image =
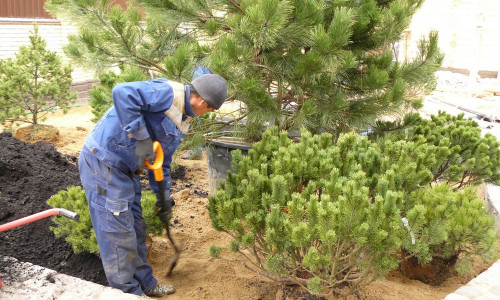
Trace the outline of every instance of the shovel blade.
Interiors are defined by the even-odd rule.
[[[180,256],[182,244],[182,238],[180,241],[179,246],[176,245],[172,239],[169,239],[170,242],[173,247],[175,252],[173,256],[170,261],[170,262],[166,275],[166,277],[170,277],[174,268],[176,267],[178,260]]]

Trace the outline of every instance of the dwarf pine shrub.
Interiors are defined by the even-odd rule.
[[[284,132],[278,133],[275,127],[265,132],[261,141],[253,145],[247,156],[242,156],[240,152],[233,152],[233,171],[221,185],[215,195],[209,198],[209,211],[214,228],[227,232],[234,237],[230,248],[246,256],[254,270],[267,272],[271,278],[297,283],[315,294],[335,294],[345,295],[354,293],[397,266],[396,253],[401,245],[400,217],[397,204],[401,203],[403,194],[396,189],[396,176],[385,175],[380,185],[378,178],[388,169],[388,159],[382,156],[379,147],[366,138],[352,133],[341,136],[334,146],[331,134],[314,135],[303,130],[300,143],[293,143]]]
[[[71,244],[75,253],[87,252],[99,255],[99,250],[95,233],[93,228],[87,203],[86,195],[83,189],[79,186],[69,186],[66,190],[62,190],[48,199],[47,202],[51,207],[58,208],[64,208],[79,214],[81,216],[77,222],[61,216],[54,216],[52,219],[56,226],[51,226],[50,228],[54,233],[57,238],[63,238],[70,244]]]
[[[397,251],[400,246],[411,256],[416,256],[422,264],[428,262],[435,256],[447,258],[459,254],[459,270],[465,271],[470,258],[476,256],[489,260],[494,257],[496,235],[493,223],[472,185],[487,181],[496,183],[499,166],[498,141],[491,135],[481,136],[474,122],[442,113],[429,121],[421,119],[405,140],[389,135],[374,142],[353,133],[341,135],[334,145],[331,134],[314,135],[303,130],[300,142],[294,144],[283,131],[279,135],[276,128],[267,129],[260,142],[256,143],[246,157],[237,151],[233,152],[233,168],[214,196],[209,197],[209,212],[214,228],[228,233],[234,238],[229,248],[245,256],[252,263],[248,267],[277,280],[296,283],[316,294],[352,294],[395,267],[401,258]]]
[[[440,183],[431,188],[419,189],[409,195],[406,199],[402,211],[407,217],[408,225],[407,229],[409,234],[403,240],[403,247],[408,254],[415,255],[421,264],[429,263],[436,255],[445,259],[460,255],[457,267],[458,271],[465,272],[470,270],[470,259],[475,256],[483,258],[486,262],[496,258],[495,248],[496,244],[496,233],[493,217],[487,211],[482,200],[478,198],[476,188],[469,186],[462,190],[452,190],[448,184]]]
[[[440,111],[438,115],[433,115],[430,120],[422,119],[419,125],[414,127],[411,139],[419,143],[427,143],[433,145],[436,153],[436,163],[431,170],[434,176],[433,181],[438,182],[445,182],[451,185],[455,188],[462,188],[468,183],[478,184],[485,182],[500,184],[500,142],[492,135],[488,133],[482,136],[481,130],[476,122],[469,118],[465,118],[463,113],[457,116],[453,116]]]
[[[75,253],[87,252],[99,255],[99,250],[88,207],[85,191],[79,186],[69,186],[66,190],[62,190],[49,198],[47,202],[51,207],[58,208],[64,208],[79,214],[80,218],[77,222],[61,216],[54,216],[53,220],[56,225],[49,227],[54,233],[57,238],[64,238],[72,246]],[[157,217],[155,211],[156,205],[156,197],[154,193],[150,191],[142,191],[141,203],[143,212],[143,216],[146,222],[147,233],[158,235],[162,233],[165,228],[161,220]]]
[[[161,235],[165,229],[165,225],[156,214],[156,208],[157,197],[152,191],[148,190],[149,191],[143,191],[141,195],[141,199],[142,213],[146,223],[147,234],[148,233],[155,235]]]
[[[419,148],[416,159],[425,165],[433,175],[429,183],[445,182],[455,189],[463,188],[468,184],[476,185],[487,182],[498,185],[500,184],[500,142],[490,133],[482,135],[481,130],[476,122],[470,118],[465,118],[463,114],[454,116],[441,111],[436,115],[432,115],[430,120],[420,118],[404,123],[408,125],[404,133],[400,130],[392,131],[377,140],[386,153],[385,144],[391,145],[396,141],[407,141],[415,143],[415,147]],[[372,137],[379,137],[381,132],[375,132]],[[395,153],[389,149],[390,155]]]
[[[428,120],[419,117],[410,121],[405,120],[405,124],[411,125],[404,131],[396,129],[380,138],[379,132],[372,135],[389,161],[391,173],[387,172],[384,176],[394,176],[397,186],[389,188],[403,191],[405,195],[400,207],[402,215],[408,223],[403,245],[406,254],[417,257],[418,261],[423,264],[430,262],[434,256],[447,259],[453,256],[459,256],[458,271],[467,271],[470,259],[475,256],[490,262],[494,257],[493,252],[496,239],[494,224],[484,207],[484,203],[477,195],[477,191],[472,187],[487,182],[500,185],[500,142],[491,134],[482,134],[476,122],[462,114],[453,116],[441,111]]]

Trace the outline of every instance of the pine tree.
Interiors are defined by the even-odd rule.
[[[19,121],[31,123],[36,126],[41,119],[47,115],[50,110],[57,107],[66,110],[76,97],[76,93],[70,92],[71,82],[71,68],[63,65],[60,57],[54,52],[46,49],[46,42],[38,34],[38,28],[36,24],[30,38],[30,45],[20,47],[15,59],[10,58],[0,61],[0,122],[11,121]],[[31,118],[27,118],[27,113],[31,113]]]
[[[81,63],[96,68],[101,68],[119,64],[137,65],[152,72],[154,76],[165,76],[170,79],[188,81],[194,65],[198,60],[228,80],[231,99],[241,100],[245,105],[240,115],[247,117],[246,135],[251,138],[260,137],[264,125],[275,125],[284,130],[306,128],[314,132],[322,130],[337,134],[361,126],[383,114],[398,113],[405,109],[419,107],[421,95],[433,88],[433,74],[441,64],[442,56],[437,46],[437,35],[434,31],[421,41],[418,55],[414,60],[399,62],[391,51],[393,44],[399,40],[403,30],[409,25],[412,16],[424,0],[394,1],[359,0],[355,1],[287,0],[218,0],[214,1],[174,0],[165,1],[135,0],[125,11],[106,0],[49,0],[46,5],[50,12],[60,17],[66,16],[79,27],[79,34],[71,37],[66,53]]]

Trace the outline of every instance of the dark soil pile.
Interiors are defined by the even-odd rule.
[[[0,224],[4,224],[51,208],[46,202],[51,196],[71,185],[77,186],[81,185],[76,157],[60,154],[51,143],[39,142],[32,144],[19,141],[8,132],[1,132],[0,137]],[[4,232],[0,232],[0,256],[10,256],[24,262],[28,262],[48,268],[69,275],[104,285],[108,285],[100,258],[92,254],[75,254],[69,244],[63,239],[57,239],[49,228],[55,225],[50,218],[46,218],[14,228]],[[172,174],[172,179],[183,179],[185,175],[185,167],[181,166]]]
[[[25,143],[13,138],[9,132],[2,132],[0,138],[0,224],[16,220],[51,208],[46,202],[52,195],[72,185],[80,185],[79,173],[76,163],[76,157],[64,156],[59,153],[52,144],[45,142],[38,142],[34,144]],[[101,284],[108,285],[99,256],[87,254],[75,254],[70,246],[62,239],[57,239],[49,228],[54,225],[50,218],[46,218],[0,233],[0,255],[14,257],[21,261],[33,263],[66,274]]]

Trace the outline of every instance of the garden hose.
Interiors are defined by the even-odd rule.
[[[79,216],[77,213],[67,210],[63,208],[53,208],[23,218],[1,225],[0,226],[0,232],[6,231],[13,228],[29,223],[51,216],[59,215],[66,217],[75,221],[79,221]]]

